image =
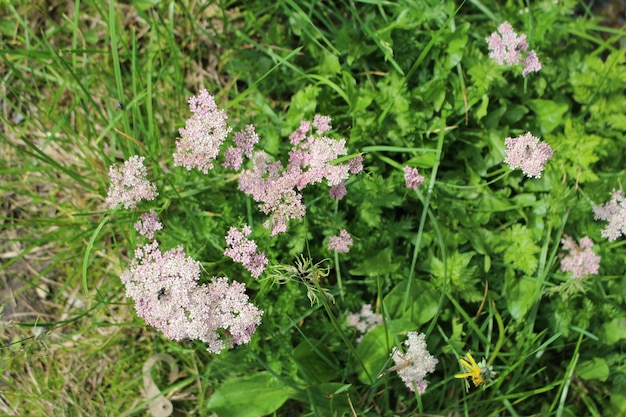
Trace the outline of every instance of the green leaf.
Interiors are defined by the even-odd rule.
[[[578,375],[581,378],[585,380],[598,380],[603,382],[607,381],[610,372],[608,364],[605,359],[596,357],[591,360],[580,362],[576,367],[576,371]]]
[[[624,381],[620,383],[615,385],[614,384],[611,390],[611,395],[610,400],[614,413],[613,415],[626,415],[626,387]]]
[[[347,395],[343,393],[349,391],[353,385],[334,382],[307,387],[307,391],[299,391],[293,394],[290,398],[301,402],[305,404],[309,404],[313,402],[316,408],[321,408],[319,415],[333,415],[333,410],[342,409],[347,409],[351,406]]]
[[[389,360],[389,357],[394,344],[393,336],[415,330],[415,324],[404,320],[393,320],[386,322],[387,326],[383,325],[378,326],[370,332],[366,333],[357,347],[357,353],[362,363],[357,363],[356,367],[359,380],[363,383],[370,385],[384,369]]]
[[[277,410],[295,392],[286,387],[274,377],[268,373],[263,372],[248,376],[236,378],[232,378],[223,383],[213,394],[208,403],[208,408],[222,417],[257,417],[263,415],[270,414]]]
[[[142,11],[145,11],[154,6],[155,6],[161,2],[163,0],[135,0],[134,2],[133,0],[133,4],[138,10]]]
[[[549,138],[549,141],[557,157],[554,162],[559,165],[561,170],[565,171],[570,178],[574,178],[579,183],[597,181],[598,177],[595,172],[596,169],[594,165],[599,159],[599,155],[604,153],[601,146],[602,140],[600,136],[585,133],[585,126],[579,124],[575,124],[569,119],[565,122],[564,133]]]
[[[468,302],[476,302],[482,300],[482,294],[477,288],[478,281],[476,277],[477,267],[469,264],[476,253],[474,252],[461,253],[456,251],[446,258],[445,263],[441,260],[433,256],[428,265],[427,269],[433,276],[433,281],[438,289],[442,289],[447,285],[449,291],[456,294],[458,293],[462,299]]]
[[[568,105],[565,103],[560,103],[550,100],[534,99],[536,100],[531,100],[529,104],[531,108],[535,113],[540,123],[541,131],[544,133],[549,133],[562,123],[563,119],[563,116],[568,109]]]
[[[360,219],[364,221],[369,227],[376,227],[381,224],[382,207],[393,207],[402,203],[402,197],[395,192],[395,183],[390,179],[386,180],[376,173],[368,177],[362,177],[362,180],[356,183],[354,188],[355,194],[355,201],[358,205],[358,211]]]
[[[446,93],[444,86],[443,80],[435,78],[425,83],[415,90],[421,100],[422,100],[428,105],[432,106],[435,110],[439,111],[444,101]]]
[[[295,348],[293,353],[294,359],[297,360],[299,367],[299,373],[304,374],[303,378],[308,381],[312,381],[316,384],[331,381],[339,376],[337,370],[329,364],[336,364],[337,360],[329,349],[320,343],[313,346],[308,341],[304,341]]]
[[[467,49],[466,47],[468,39],[467,34],[470,25],[468,21],[456,27],[456,30],[448,35],[447,44],[447,53],[448,55],[446,64],[446,68],[450,69],[457,65],[462,59]]]
[[[622,114],[613,114],[606,116],[605,120],[606,120],[607,125],[612,127],[613,128],[618,129],[622,131],[626,131],[626,115]]]
[[[530,280],[517,277],[515,275],[511,269],[505,275],[505,282],[506,286],[505,291],[505,298],[507,303],[507,307],[512,317],[518,321],[522,320],[533,305],[537,297],[536,290],[536,286],[534,282]]]
[[[531,231],[524,225],[516,224],[506,231],[500,243],[496,246],[496,251],[500,252],[504,251],[504,262],[523,272],[528,275],[532,275],[535,271],[538,265],[538,261],[536,254],[540,252],[539,246],[534,243],[534,239]]]
[[[503,116],[503,121],[508,124],[513,124],[523,119],[529,112],[527,107],[523,105],[509,104],[506,112]]]
[[[414,280],[411,285],[411,293],[409,296],[410,304],[404,307],[405,294],[408,289],[408,280],[404,280],[394,287],[384,299],[385,306],[391,318],[402,318],[416,325],[420,325],[430,320],[436,314],[438,306],[438,293],[430,283],[419,280]]]
[[[367,258],[359,265],[355,268],[350,270],[351,275],[368,276],[385,275],[390,274],[398,270],[400,266],[400,264],[396,262],[392,262],[392,248],[388,248],[384,250],[378,251],[376,255]]]
[[[474,117],[479,121],[485,117],[488,113],[489,100],[489,96],[487,95],[483,95],[478,106],[473,106],[474,112]]]
[[[281,135],[287,136],[293,132],[299,125],[300,121],[307,118],[311,118],[315,111],[317,104],[317,98],[321,91],[320,88],[312,85],[308,85],[302,89],[300,89],[292,96],[290,105],[286,115],[287,123],[285,123],[281,131]]]
[[[606,323],[602,326],[600,334],[602,339],[605,344],[610,345],[614,344],[618,341],[622,339],[626,338],[626,319],[622,317],[623,318],[616,318]]]
[[[329,52],[324,52],[322,61],[319,67],[319,74],[338,74],[341,70],[341,65],[337,56]]]

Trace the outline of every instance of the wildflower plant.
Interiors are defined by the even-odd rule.
[[[109,169],[110,185],[105,203],[109,208],[114,208],[120,204],[123,204],[124,208],[129,209],[135,208],[140,201],[145,200],[153,200],[158,194],[156,190],[156,185],[150,182],[147,177],[148,173],[144,163],[146,157],[132,156],[122,164],[124,166],[111,166]]]
[[[174,161],[174,166],[182,166],[189,170],[195,168],[207,174],[209,169],[213,168],[213,162],[219,154],[221,146],[232,129],[227,124],[228,116],[224,110],[217,107],[214,97],[205,90],[201,90],[198,95],[189,98],[189,106],[193,116],[187,119],[185,127],[179,130],[180,136],[176,144],[176,151],[173,155]]]
[[[392,353],[392,357],[395,364],[390,370],[395,371],[405,384],[408,389],[421,395],[425,392],[428,384],[425,378],[427,374],[434,372],[437,364],[439,361],[428,352],[425,339],[425,334],[416,332],[409,332],[405,343],[406,349],[404,353],[395,347]]]
[[[460,378],[465,379],[466,385],[466,390],[470,389],[467,379],[471,378],[472,382],[475,387],[482,387],[484,389],[488,383],[492,382],[497,373],[493,371],[492,366],[487,364],[485,357],[477,364],[470,352],[467,352],[464,358],[460,359],[459,361],[462,367],[465,372],[455,375],[455,378]]]
[[[585,236],[578,243],[571,237],[566,235],[561,239],[562,251],[559,255],[560,261],[560,270],[568,274],[565,281],[548,290],[548,294],[558,294],[566,301],[570,296],[585,292],[585,282],[593,276],[598,274],[601,261],[601,257],[593,251],[594,243],[589,237]]]
[[[251,2],[241,9],[228,2],[111,2],[104,12],[96,2],[75,2],[69,19],[59,19],[61,7],[53,0],[45,13],[27,2],[7,0],[1,10],[0,63],[3,73],[0,137],[0,211],[1,283],[6,283],[2,358],[6,366],[1,414],[52,415],[68,403],[90,415],[124,415],[158,403],[158,398],[143,398],[142,365],[154,355],[171,355],[181,370],[172,378],[160,378],[178,414],[214,413],[221,417],[248,415],[500,415],[505,407],[511,415],[626,415],[625,407],[623,258],[625,158],[624,92],[626,88],[623,26],[608,28],[594,6],[571,1],[513,2],[484,1],[386,2]],[[482,346],[489,358],[454,357],[463,346]],[[59,369],[76,369],[80,390]],[[29,332],[34,323],[48,330],[34,339]],[[24,397],[40,399],[21,411]],[[506,393],[523,393],[506,402]]]
[[[570,252],[561,259],[561,271],[570,272],[575,279],[591,275],[597,274],[599,270],[601,257],[593,252],[594,242],[588,237],[583,237],[578,245],[570,236],[566,236],[561,240],[563,250]]]
[[[373,312],[371,304],[364,304],[359,312],[348,314],[347,321],[348,325],[354,327],[359,334],[356,340],[358,344],[362,339],[364,334],[371,330],[382,323],[383,319],[381,315]]]
[[[307,297],[312,305],[318,302],[318,297],[320,294],[330,301],[334,303],[334,296],[330,289],[323,287],[322,284],[329,273],[328,267],[324,266],[325,262],[321,261],[314,264],[311,259],[301,255],[294,260],[293,265],[280,264],[272,266],[272,270],[268,274],[268,279],[276,283],[285,284],[291,282],[299,283],[305,287]]]
[[[610,201],[594,208],[594,218],[597,220],[601,220],[608,221],[608,223],[602,231],[601,234],[610,241],[614,241],[621,236],[626,234],[626,201],[623,196],[622,191],[613,189],[612,193],[612,197]]]
[[[530,178],[540,178],[547,162],[552,157],[553,153],[552,149],[546,142],[540,142],[540,139],[528,132],[518,137],[514,138],[509,137],[505,139],[506,151],[506,157],[504,162],[508,164],[512,169],[521,168],[524,174]]]
[[[507,20],[498,26],[497,32],[493,32],[486,40],[488,44],[489,56],[499,65],[507,64],[508,65],[516,65],[522,63],[524,68],[523,75],[525,77],[531,72],[538,72],[542,68],[535,50],[528,51],[528,46],[526,34],[517,35],[512,26]]]
[[[334,250],[341,253],[348,253],[350,247],[353,243],[353,239],[345,229],[342,229],[338,236],[334,236],[330,238],[328,246],[329,250]]]

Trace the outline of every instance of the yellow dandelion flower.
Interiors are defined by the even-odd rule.
[[[467,378],[471,377],[473,384],[477,387],[492,381],[493,378],[496,374],[483,358],[479,365],[477,364],[472,355],[468,352],[464,358],[460,359],[460,363],[466,372],[460,374],[456,374],[454,378]],[[469,383],[465,386],[469,387]]]

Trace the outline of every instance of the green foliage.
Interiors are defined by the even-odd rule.
[[[258,373],[258,374],[226,380],[212,395],[207,405],[208,409],[216,413],[221,416],[251,417],[273,413],[277,409],[290,397],[290,390],[278,381],[268,373]],[[254,401],[250,401],[253,397]]]
[[[50,331],[36,338],[28,333],[35,323],[19,314],[9,317],[27,332],[7,326],[2,356],[6,403],[12,406],[37,397],[33,410],[0,410],[9,414],[52,416],[71,403],[88,414],[131,415],[149,407],[126,393],[141,395],[141,362],[154,351],[170,353],[181,365],[181,379],[167,388],[180,415],[215,413],[220,416],[295,415],[623,415],[626,411],[625,317],[624,236],[611,243],[600,235],[607,222],[595,223],[593,210],[626,182],[624,93],[626,85],[625,29],[605,27],[588,2],[453,0],[330,2],[291,0],[280,2],[166,2],[155,0],[102,3],[89,0],[75,3],[71,14],[53,1],[28,5],[6,0],[0,10],[0,66],[3,76],[0,232],[3,273],[21,284],[6,294],[30,294],[55,309],[38,311],[37,323]],[[289,134],[316,114],[331,115],[333,128],[328,137],[346,139],[347,159],[362,154],[365,171],[349,179],[345,198],[333,201],[323,183],[303,190],[306,218],[289,222],[288,232],[271,237],[257,203],[238,189],[238,174],[221,166],[223,155],[207,175],[172,166],[175,141],[190,114],[185,101],[206,87],[227,112],[234,132],[253,123],[260,138],[259,148],[284,165],[289,159]],[[203,266],[203,282],[218,275],[246,284],[251,301],[265,312],[251,343],[211,356],[200,342],[180,343],[167,340],[134,316],[118,277],[143,241],[132,225],[151,207],[165,224],[157,238],[164,251],[179,245]],[[107,211],[102,204],[108,185],[108,167],[133,155],[146,156],[150,179],[158,185],[159,197],[132,210]],[[412,330],[422,332],[439,363],[422,396],[409,391],[395,373],[390,355]],[[490,59],[485,38],[507,19],[542,61],[543,69],[524,78],[520,66],[499,66]],[[505,139],[526,133],[541,137],[555,152],[539,180],[505,165]],[[224,254],[227,229],[249,224],[258,249],[266,254],[270,263],[259,280]],[[563,234],[579,239],[589,235],[602,258],[599,273],[579,279],[561,269]],[[498,372],[492,383],[466,392],[458,359],[470,351]],[[369,303],[382,321],[362,335],[347,323],[347,315],[358,311]],[[327,242],[345,228],[355,240],[348,254],[329,251]],[[67,388],[63,369],[86,368],[76,379],[104,381],[100,386]],[[404,186],[403,167],[417,167],[427,179],[417,192]],[[61,368],[47,362],[49,344],[71,359]],[[95,409],[94,392],[104,408]]]
[[[573,124],[572,120],[568,119],[565,124],[563,133],[550,139],[558,153],[559,159],[555,158],[556,163],[560,162],[560,170],[564,171],[569,178],[575,178],[578,183],[592,182],[600,180],[594,171],[594,165],[605,152],[601,146],[603,138],[597,135],[589,134],[585,134],[584,126]],[[571,143],[576,143],[575,147],[571,147]]]
[[[469,265],[476,252],[461,253],[455,252],[447,256],[445,263],[441,260],[434,256],[430,260],[430,264],[428,270],[433,276],[434,283],[440,291],[446,290],[456,295],[467,302],[479,302],[482,298],[482,292],[478,290],[477,265]],[[449,288],[445,289],[448,284]]]
[[[540,247],[536,245],[532,230],[525,226],[519,224],[515,224],[510,228],[505,231],[498,245],[494,248],[496,252],[503,253],[503,259],[504,263],[528,275],[534,274],[538,265],[538,260],[536,255],[540,252]]]
[[[358,215],[360,220],[370,227],[378,227],[382,221],[383,208],[392,208],[400,204],[402,200],[401,196],[397,194],[395,188],[397,183],[384,179],[381,175],[373,174],[365,177],[355,185],[354,196],[354,204],[358,209]]]

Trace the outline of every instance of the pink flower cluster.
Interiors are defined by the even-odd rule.
[[[247,125],[245,130],[236,133],[233,139],[235,146],[229,148],[225,153],[226,162],[222,163],[224,167],[239,170],[243,162],[243,158],[244,154],[248,159],[252,158],[252,153],[254,146],[259,140],[258,136],[253,125]]]
[[[245,224],[241,232],[235,227],[230,228],[226,237],[226,243],[231,246],[225,250],[224,255],[230,257],[236,262],[242,263],[245,268],[249,271],[253,277],[258,278],[263,272],[268,261],[267,257],[263,252],[257,253],[257,246],[255,242],[246,238],[252,233],[250,227]]]
[[[528,47],[526,35],[518,35],[513,29],[511,24],[506,20],[498,27],[498,31],[491,34],[486,40],[488,44],[489,56],[499,65],[516,65],[521,62],[524,67],[523,76],[525,77],[531,72],[537,72],[542,68],[536,53],[534,50],[528,51]],[[527,53],[524,58],[521,53]]]
[[[407,188],[411,188],[417,190],[423,183],[425,179],[419,172],[417,168],[412,168],[408,166],[404,167],[405,184]]]
[[[583,237],[578,245],[571,237],[566,235],[561,241],[562,249],[569,252],[561,261],[561,270],[567,272],[571,272],[574,278],[579,278],[597,274],[600,266],[601,257],[594,253],[592,249],[594,245],[593,241],[588,237]]]
[[[613,189],[612,193],[612,197],[610,201],[594,208],[594,216],[595,220],[603,220],[608,221],[607,226],[602,230],[601,234],[610,241],[614,241],[622,235],[626,236],[626,200],[623,196],[622,191]]]
[[[356,328],[360,335],[356,340],[358,344],[362,341],[363,335],[382,323],[382,316],[373,312],[371,304],[364,304],[361,309],[359,313],[350,313],[347,318],[348,325]]]
[[[219,153],[222,144],[231,130],[226,123],[227,115],[225,111],[217,108],[214,98],[205,90],[201,90],[197,97],[191,97],[189,101],[190,111],[194,114],[186,122],[185,128],[179,129],[180,137],[176,143],[176,151],[173,156],[175,166],[182,166],[189,170],[196,168],[206,174],[208,170],[213,168],[213,162]]]
[[[176,341],[199,339],[207,344],[207,350],[214,353],[220,353],[224,348],[239,344],[248,343],[260,322],[263,312],[249,302],[245,290],[245,285],[237,282],[229,283],[226,277],[215,278],[208,284],[198,285],[200,274],[200,263],[186,256],[181,246],[163,253],[158,248],[158,242],[155,241],[136,250],[136,257],[120,278],[126,287],[126,295],[134,300],[138,316],[144,318],[147,324],[156,328],[168,338]]]
[[[124,162],[123,168],[113,165],[109,168],[110,184],[107,197],[104,203],[111,209],[122,203],[126,209],[135,208],[138,202],[142,200],[152,200],[159,194],[156,190],[156,186],[147,180],[147,170],[143,164],[145,157],[133,156]]]
[[[298,129],[289,136],[292,146],[286,168],[278,161],[273,162],[267,154],[261,151],[252,154],[253,167],[241,172],[239,180],[239,189],[253,197],[259,204],[259,208],[263,213],[272,216],[271,231],[272,236],[286,231],[288,220],[302,218],[306,211],[302,198],[301,190],[310,185],[325,181],[331,188],[331,195],[335,198],[341,198],[345,193],[345,183],[350,173],[355,174],[362,170],[361,158],[355,158],[356,162],[335,164],[331,163],[340,156],[346,155],[345,139],[336,140],[321,135],[330,129],[330,117],[316,115],[313,122],[303,121]],[[265,226],[270,228],[270,222],[266,221]],[[315,133],[311,132],[314,127]]]
[[[409,332],[405,344],[407,348],[405,353],[403,354],[395,347],[392,353],[392,357],[395,363],[394,369],[406,385],[408,389],[414,392],[417,391],[420,395],[424,393],[427,387],[427,383],[425,379],[426,374],[434,372],[438,360],[428,352],[424,333]]]
[[[551,158],[553,154],[552,148],[545,142],[540,143],[540,140],[529,132],[516,138],[505,138],[506,150],[506,157],[504,162],[509,164],[511,169],[520,168],[526,176],[531,177],[540,178],[547,162]]]
[[[328,246],[329,250],[335,250],[340,253],[348,253],[350,247],[353,243],[353,240],[349,233],[343,228],[338,236],[330,237]]]
[[[135,228],[140,234],[148,239],[153,239],[156,231],[163,229],[163,224],[159,220],[155,211],[151,209],[149,213],[143,213],[140,220],[134,224]]]

